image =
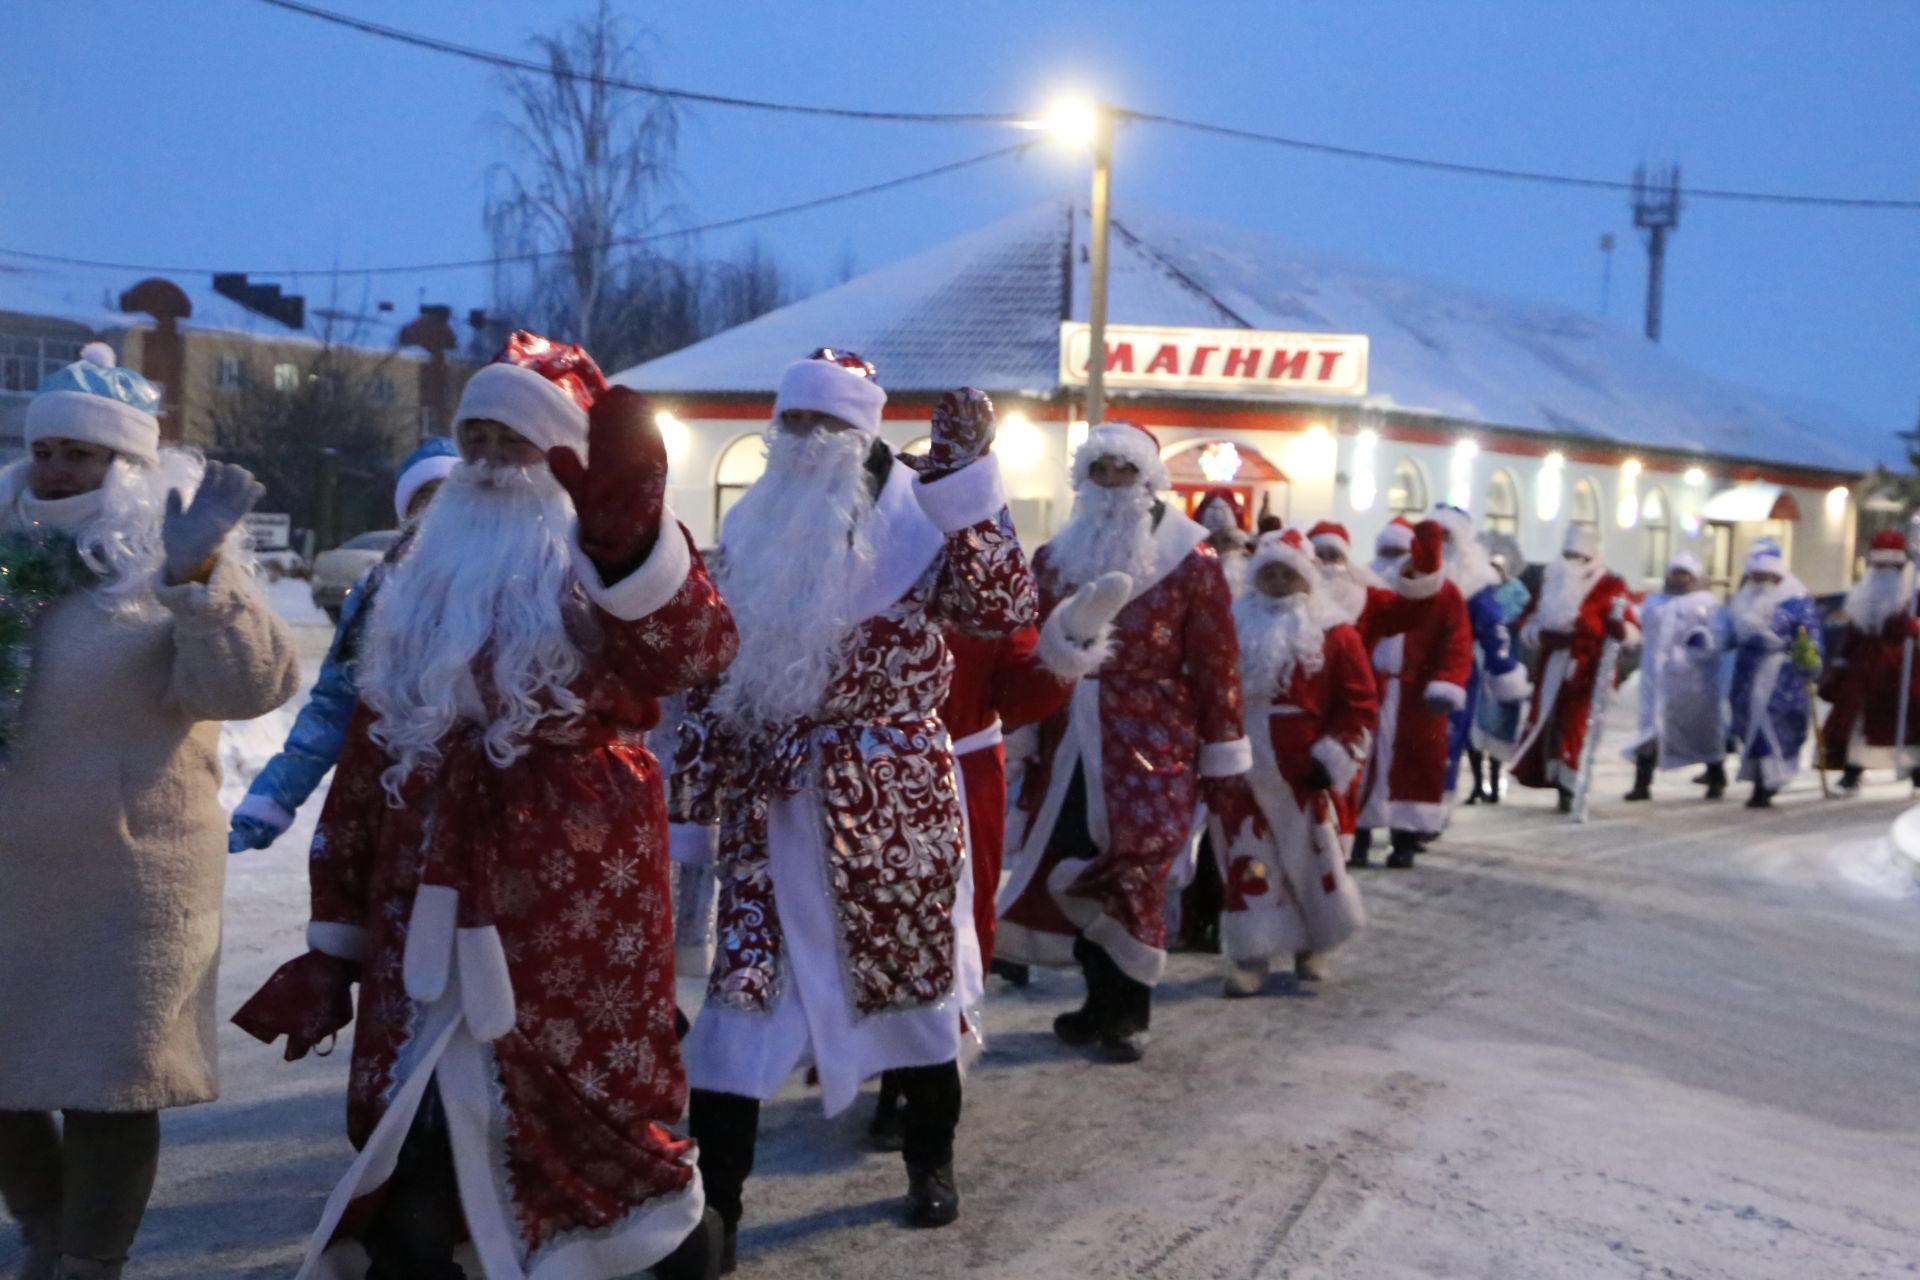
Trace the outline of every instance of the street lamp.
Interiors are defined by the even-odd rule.
[[[1056,104],[1038,124],[1071,145],[1091,147],[1093,162],[1091,213],[1092,231],[1089,308],[1089,359],[1085,419],[1094,425],[1104,420],[1105,329],[1107,324],[1111,167],[1114,112],[1108,104],[1069,100]]]

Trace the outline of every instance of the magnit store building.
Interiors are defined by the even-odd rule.
[[[1107,351],[1108,416],[1141,422],[1160,439],[1179,500],[1191,505],[1210,487],[1234,490],[1249,521],[1269,512],[1294,525],[1336,518],[1364,548],[1387,521],[1447,501],[1471,510],[1479,527],[1512,534],[1531,561],[1552,558],[1570,521],[1600,530],[1608,564],[1638,587],[1657,583],[1671,554],[1691,549],[1722,585],[1735,581],[1747,546],[1764,535],[1778,539],[1812,591],[1837,591],[1853,579],[1859,481],[1877,464],[1901,457],[1897,439],[1834,408],[1730,384],[1692,369],[1655,344],[1595,316],[1334,258],[1256,233],[1133,210],[1114,220]],[[990,392],[1002,412],[998,451],[1019,532],[1031,548],[1050,535],[1070,509],[1069,458],[1086,430],[1088,227],[1085,213],[1063,202],[1040,206],[615,376],[656,398],[672,459],[669,500],[704,546],[713,543],[727,508],[759,474],[774,388],[785,365],[824,345],[858,352],[874,363],[888,392],[886,438],[906,451],[924,447],[931,405],[942,391],[968,384]]]

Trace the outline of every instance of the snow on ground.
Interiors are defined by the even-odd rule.
[[[1550,1280],[1817,1280],[1920,1275],[1920,1088],[1919,889],[1892,862],[1885,831],[1909,797],[1885,782],[1859,800],[1823,802],[1805,774],[1769,814],[1702,802],[1680,774],[1661,778],[1652,805],[1621,804],[1627,771],[1608,750],[1590,825],[1573,827],[1538,793],[1460,811],[1454,829],[1412,873],[1370,872],[1363,881],[1374,926],[1337,957],[1332,978],[1315,991],[1275,978],[1263,1000],[1224,1002],[1214,957],[1175,956],[1156,1008],[1156,1045],[1141,1067],[1100,1067],[1056,1045],[1048,1025],[1078,994],[1068,974],[1041,974],[1024,993],[993,984],[990,1051],[971,1074],[958,1154],[964,1217],[947,1231],[919,1234],[894,1225],[904,1181],[898,1159],[864,1150],[865,1105],[830,1121],[798,1081],[768,1106],[742,1239],[742,1280],[922,1276]],[[346,1053],[295,1063],[223,1026],[223,1100],[167,1114],[161,1180],[128,1276],[148,1280],[291,1276],[327,1192],[350,1158],[342,1128]],[[275,848],[232,860],[220,1005],[230,1011],[304,943],[304,858],[319,796]],[[259,761],[267,729],[229,730],[223,755],[236,765]],[[301,631],[311,679],[326,632]]]

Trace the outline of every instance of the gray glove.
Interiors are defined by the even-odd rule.
[[[180,490],[169,491],[161,534],[165,556],[164,571],[166,583],[176,584],[205,579],[227,536],[265,495],[265,489],[247,470],[237,465],[210,461],[190,507],[185,505]]]

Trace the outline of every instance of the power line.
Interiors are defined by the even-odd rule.
[[[1233,139],[1263,143],[1310,153],[1465,175],[1571,187],[1632,193],[1636,188],[1633,182],[1450,161],[1338,145],[1157,114],[1120,110],[1119,117]],[[1823,207],[1911,211],[1920,210],[1920,200],[1812,195],[1689,187],[1683,193],[1690,198]]]
[[[939,113],[825,107],[714,94],[560,69],[528,59],[501,54],[351,16],[298,0],[257,0],[263,4],[387,40],[495,66],[682,101],[773,112],[852,120],[1035,127],[1035,118],[1028,112]],[[1459,175],[1576,188],[1632,193],[1632,182],[1447,160],[1348,146],[1116,107],[1115,117],[1323,155]],[[1709,188],[1687,190],[1693,198],[1753,203],[1887,211],[1920,211],[1920,200],[1815,195]]]
[[[610,239],[602,246],[609,250],[730,229],[861,198],[982,165],[1028,150],[1036,142],[1025,141],[939,166],[830,195],[695,226]],[[462,260],[356,268],[333,267],[303,270],[251,270],[244,274],[265,278],[309,276],[366,276],[426,273],[524,263],[569,255],[572,249],[557,249]],[[229,267],[161,265],[103,261],[0,247],[0,255],[51,264],[162,275],[213,275],[233,270]]]
[[[778,102],[695,91],[557,68],[549,64],[485,50],[359,18],[295,0],[258,0],[259,3],[380,38],[509,70],[515,70],[651,95],[672,100],[802,115],[870,121],[959,124],[1020,124],[1031,119],[1028,113],[959,113],[879,111]]]

